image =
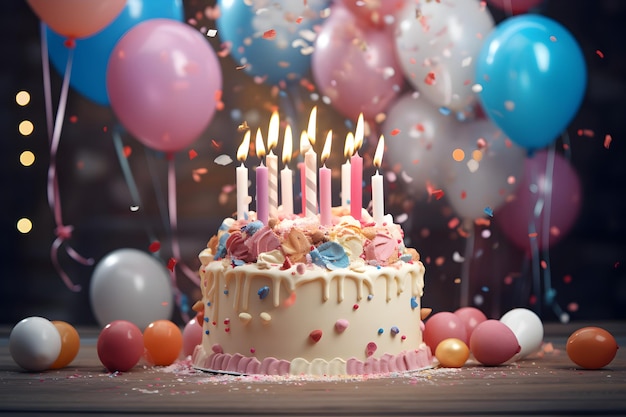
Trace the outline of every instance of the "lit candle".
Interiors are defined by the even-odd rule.
[[[330,157],[332,138],[332,130],[330,130],[327,135],[323,150],[321,156],[322,166],[319,171],[320,189],[320,223],[324,226],[330,226],[332,222],[332,203],[331,180],[331,170],[325,166],[325,161]]]
[[[289,168],[288,165],[291,159],[292,151],[292,134],[291,125],[286,125],[282,154],[282,159],[284,167],[281,171],[281,187],[282,207],[284,215],[288,216],[293,214],[293,195],[292,172]]]
[[[316,131],[316,118],[317,108],[313,107],[312,112],[311,110],[307,132],[308,139],[311,145],[305,154],[305,186],[306,190],[305,197],[305,216],[308,217],[317,215],[317,155],[314,150]]]
[[[301,212],[303,215],[306,211],[306,168],[304,162],[300,162],[297,164],[300,176],[301,203]],[[303,157],[311,146],[307,135],[306,131],[302,131],[300,137],[299,147],[301,156]]]
[[[358,118],[355,132],[354,149],[354,154],[351,158],[351,182],[350,205],[351,216],[358,220],[361,220],[362,204],[362,189],[363,161],[358,152],[362,144],[364,135],[363,114],[361,113]]]
[[[342,164],[341,171],[341,197],[342,207],[347,207],[349,204],[351,191],[350,190],[351,166],[350,161],[350,157],[353,153],[354,143],[354,136],[351,132],[347,132],[344,148],[344,155],[346,158],[346,162]]]
[[[268,136],[268,153],[266,157],[266,163],[268,171],[268,179],[269,189],[268,193],[269,209],[269,213],[270,217],[277,217],[278,203],[278,157],[273,152],[273,148],[278,144],[279,126],[279,114],[275,110],[270,118]]]
[[[378,170],[381,167],[384,148],[384,136],[381,134],[374,156],[373,163],[376,167],[376,172],[372,177],[371,181],[372,187],[372,195],[373,217],[375,222],[379,225],[383,224],[384,212],[384,202],[383,179],[382,175],[380,175]]]
[[[269,217],[268,185],[268,169],[263,163],[263,158],[265,155],[265,149],[262,136],[259,128],[256,133],[256,138],[255,143],[257,156],[261,159],[261,163],[256,169],[256,200],[257,220],[261,221],[265,226],[268,223]]]
[[[242,142],[239,147],[237,153],[237,159],[241,162],[241,166],[236,168],[236,179],[237,201],[237,220],[244,220],[248,210],[248,169],[245,167],[244,162],[246,160],[250,144],[250,138],[251,134],[248,129],[244,135]]]

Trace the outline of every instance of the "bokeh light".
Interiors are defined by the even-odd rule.
[[[28,151],[23,151],[20,155],[20,163],[24,166],[31,166],[35,161],[35,156],[33,152],[26,150]]]
[[[19,91],[16,95],[15,99],[17,104],[21,106],[25,106],[29,104],[30,102],[30,94],[26,91]]]
[[[23,120],[19,125],[19,132],[24,136],[29,136],[34,130],[34,126],[32,122],[28,120]]]
[[[33,225],[31,220],[27,218],[22,218],[17,221],[17,222],[16,226],[18,231],[24,234],[25,234],[29,233],[32,229]]]

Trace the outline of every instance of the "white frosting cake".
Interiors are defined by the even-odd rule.
[[[243,221],[225,220],[217,235],[210,240],[207,248],[200,253],[203,324],[203,340],[194,351],[192,360],[195,367],[207,370],[240,374],[296,375],[359,375],[414,370],[430,366],[432,359],[430,351],[423,343],[420,310],[420,298],[423,292],[425,270],[417,252],[404,246],[401,229],[387,216],[383,225],[375,225],[364,212],[364,220],[359,222],[350,216],[339,216],[341,210],[336,209],[332,227],[320,226],[318,217],[272,220],[265,226],[257,221]]]

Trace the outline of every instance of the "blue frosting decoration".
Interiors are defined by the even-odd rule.
[[[215,258],[220,259],[225,257],[227,253],[226,242],[230,235],[227,231],[220,236],[216,250]]]
[[[347,268],[349,265],[349,259],[345,251],[341,245],[336,242],[328,241],[311,250],[310,255],[313,263],[321,267],[325,267],[330,270],[334,270],[342,268]]]
[[[261,299],[262,299],[266,298],[270,291],[270,289],[268,286],[264,286],[259,289],[257,293],[260,298]]]
[[[257,220],[249,223],[241,227],[241,231],[244,232],[250,236],[254,235],[257,231],[263,227],[263,223],[262,222]]]

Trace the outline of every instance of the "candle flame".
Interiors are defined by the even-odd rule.
[[[260,129],[257,129],[256,134],[255,142],[256,152],[258,158],[263,158],[266,154],[265,147],[263,143],[263,139],[262,134]]]
[[[353,152],[356,153],[361,147],[363,143],[364,135],[364,124],[363,113],[360,113],[357,122],[354,137],[354,145]]]
[[[280,119],[277,111],[274,111],[270,117],[268,135],[268,151],[272,151],[271,150],[278,145],[279,129]]]
[[[351,131],[346,134],[346,138],[344,148],[344,155],[347,159],[348,158],[353,155],[354,151],[354,135]]]
[[[329,130],[325,142],[322,152],[321,157],[322,164],[324,164],[326,160],[330,157],[331,152],[332,138],[332,130]]]
[[[303,156],[311,147],[311,142],[310,144],[309,138],[306,131],[302,131],[301,133],[300,140],[300,152]]]
[[[286,165],[290,162],[292,154],[293,143],[292,134],[292,130],[290,125],[287,125],[285,129],[285,133],[283,145],[282,158],[283,163]]]
[[[377,167],[375,168],[380,168],[382,164],[382,160],[384,149],[384,135],[381,135],[375,151],[373,162],[373,164]]]
[[[317,106],[314,106],[311,111],[308,124],[307,130],[308,140],[310,141],[311,145],[315,145],[316,139],[316,126],[317,110]]]
[[[243,163],[246,159],[249,151],[250,143],[250,139],[251,135],[250,130],[247,130],[244,135],[242,142],[239,147],[237,153],[237,159]]]

